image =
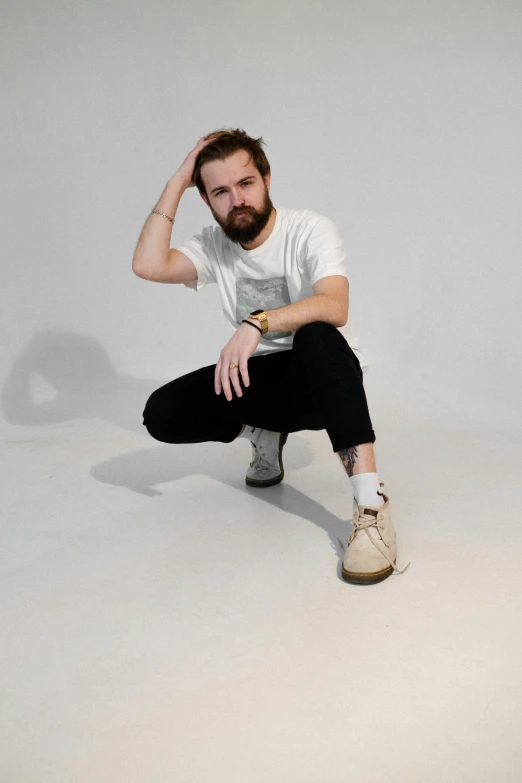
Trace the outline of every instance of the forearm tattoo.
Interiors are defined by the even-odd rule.
[[[353,469],[358,456],[357,446],[343,449],[337,452],[349,477],[353,477]]]

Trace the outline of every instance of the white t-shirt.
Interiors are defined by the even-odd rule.
[[[195,265],[198,276],[197,281],[183,285],[197,292],[208,283],[218,283],[224,315],[234,331],[251,312],[258,309],[267,310],[279,308],[314,295],[312,286],[323,277],[337,274],[348,278],[345,267],[345,255],[338,230],[331,220],[312,211],[276,207],[276,220],[271,234],[260,246],[252,250],[244,250],[240,244],[229,239],[218,225],[203,228],[200,234],[175,247],[186,255]],[[295,331],[269,332],[262,337],[253,355],[261,355],[292,348]],[[358,342],[349,321],[343,328],[346,340],[356,355],[364,373],[369,365],[358,349]]]

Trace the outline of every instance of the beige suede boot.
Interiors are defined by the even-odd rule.
[[[379,582],[390,576],[395,570],[402,574],[410,564],[401,571],[396,566],[397,552],[395,532],[389,509],[389,497],[380,492],[385,502],[381,508],[366,506],[358,506],[354,498],[353,505],[353,531],[348,543],[343,560],[342,569],[342,576],[345,581],[354,584],[371,584]]]

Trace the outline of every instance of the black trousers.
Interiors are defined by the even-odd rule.
[[[180,377],[155,390],[148,399],[143,413],[144,425],[152,436],[159,441],[179,444],[211,441],[232,442],[245,424],[279,432],[326,429],[334,452],[364,443],[374,443],[376,438],[371,424],[359,361],[343,336],[334,326],[325,322],[312,322],[295,331],[293,348],[261,356],[251,356],[248,361],[250,385],[246,388],[238,371],[243,397],[238,397],[231,383],[232,400],[228,401],[223,391],[217,396],[214,387],[215,364],[203,367]]]

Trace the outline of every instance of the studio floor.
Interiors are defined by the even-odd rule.
[[[284,483],[262,491],[246,487],[243,478],[252,454],[248,441],[172,446],[154,441],[141,425],[140,411],[116,395],[89,403],[108,415],[86,417],[2,425],[1,666],[2,676],[0,760],[2,783],[295,783],[406,783],[519,783],[522,779],[522,604],[520,588],[522,525],[518,516],[521,439],[393,419],[381,412],[376,449],[379,477],[385,484],[398,536],[400,567],[412,562],[407,571],[371,587],[354,587],[341,580],[339,539],[345,544],[350,533],[351,494],[348,480],[325,432],[292,433],[284,450]]]

